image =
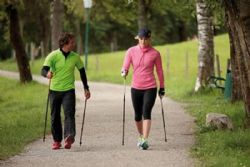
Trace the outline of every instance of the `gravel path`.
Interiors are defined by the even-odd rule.
[[[137,138],[137,134],[133,119],[133,111],[130,96],[130,86],[126,87],[126,109],[125,144],[124,146],[121,145],[122,139],[122,112],[124,88],[122,85],[109,84],[105,83],[97,83],[91,82],[89,83],[92,96],[90,100],[88,100],[84,127],[83,132],[82,146],[79,145],[81,127],[84,104],[84,99],[82,86],[80,82],[76,82],[77,105],[76,120],[77,132],[76,141],[70,150],[61,149],[56,151],[51,149],[52,138],[50,134],[46,138],[46,142],[42,142],[42,138],[28,145],[23,152],[5,161],[0,162],[0,166],[11,167],[50,167],[54,166],[67,167],[78,167],[82,166],[87,167],[160,167],[188,167],[195,166],[195,160],[190,157],[189,151],[194,142],[194,122],[193,118],[186,114],[182,106],[178,103],[168,98],[164,98],[163,101],[165,116],[167,136],[168,141],[164,143],[164,135],[161,111],[160,99],[158,97],[152,113],[152,126],[149,140],[150,146],[149,150],[139,150],[136,146]],[[17,78],[18,74],[0,71],[0,75],[7,76],[11,78]],[[49,81],[39,76],[33,76],[34,79],[46,85]]]

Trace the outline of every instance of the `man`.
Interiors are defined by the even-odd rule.
[[[63,137],[62,133],[63,129],[62,130],[61,115],[60,113],[62,105],[64,112],[64,148],[66,149],[70,149],[75,140],[75,103],[76,105],[75,96],[75,88],[74,83],[75,79],[74,72],[76,66],[79,71],[84,88],[86,100],[90,98],[90,93],[84,66],[82,61],[77,53],[73,52],[75,45],[75,38],[73,34],[65,32],[61,34],[59,40],[59,49],[51,52],[46,58],[41,71],[41,75],[51,80],[49,95],[51,111],[51,127],[53,139],[52,149],[56,150],[61,148],[61,144]]]
[[[126,77],[129,71],[130,65],[132,65],[133,69],[133,76],[131,88],[131,96],[135,114],[135,122],[139,136],[137,145],[140,149],[147,150],[149,146],[148,141],[149,134],[151,126],[151,112],[154,105],[157,93],[157,83],[154,74],[154,69],[155,67],[158,76],[159,82],[159,89],[158,94],[161,99],[165,95],[164,83],[164,77],[163,73],[161,56],[159,52],[151,46],[151,32],[148,28],[140,29],[136,37],[134,38],[138,40],[138,45],[132,47],[128,49],[123,63],[121,76]]]

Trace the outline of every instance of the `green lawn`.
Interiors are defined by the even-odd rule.
[[[38,138],[42,136],[43,132],[44,124],[44,117],[47,93],[47,87],[34,82],[28,84],[22,85],[16,80],[12,80],[0,77],[0,92],[2,92],[0,95],[0,132],[1,136],[0,145],[0,160],[16,154],[22,151],[25,145]],[[50,125],[49,120],[48,122],[48,128]]]
[[[193,93],[194,86],[197,73],[198,55],[198,41],[189,41],[176,44],[157,46],[156,47],[160,52],[162,56],[165,75],[166,92],[167,96],[179,101],[187,103],[186,110],[192,114],[196,119],[197,124],[196,135],[196,143],[192,150],[193,155],[201,160],[203,166],[228,166],[232,167],[245,166],[249,166],[250,162],[249,156],[250,150],[250,131],[243,126],[245,116],[243,103],[239,102],[234,104],[229,103],[228,101],[224,100],[223,95],[219,90],[213,90],[207,89],[200,93],[196,94]],[[89,55],[88,64],[89,69],[87,71],[88,79],[92,81],[109,82],[121,84],[123,83],[120,73],[125,51]],[[235,127],[233,131],[215,131],[205,126],[205,115],[209,112],[227,113],[232,120]],[[225,76],[227,59],[229,58],[229,40],[227,35],[220,35],[215,38],[215,54],[219,55],[221,64],[222,76]],[[3,69],[12,70],[16,71],[16,64],[12,59],[4,62],[0,62],[0,68]],[[32,73],[39,74],[44,58],[36,61],[31,65]],[[188,72],[185,71],[186,67],[186,56],[188,53]],[[167,62],[168,59],[166,55],[168,49],[169,56],[169,62]],[[169,71],[167,72],[166,64],[169,63]],[[127,80],[131,81],[131,72]],[[38,97],[47,97],[45,95]],[[99,62],[98,67],[96,62]]]

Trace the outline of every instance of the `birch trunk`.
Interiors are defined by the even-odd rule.
[[[197,0],[196,3],[197,16],[198,28],[198,38],[199,42],[198,59],[198,73],[195,86],[195,92],[208,85],[208,80],[210,76],[214,75],[214,48],[213,35],[214,37],[213,31],[212,14],[207,4],[206,5],[206,0]]]

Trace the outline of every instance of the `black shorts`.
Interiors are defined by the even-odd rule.
[[[142,115],[144,120],[149,119],[150,121],[151,117],[151,112],[154,105],[157,93],[157,88],[152,88],[144,90],[134,89],[136,88],[131,88],[131,93],[132,101],[134,109],[135,115],[135,121],[141,121],[142,119]]]

